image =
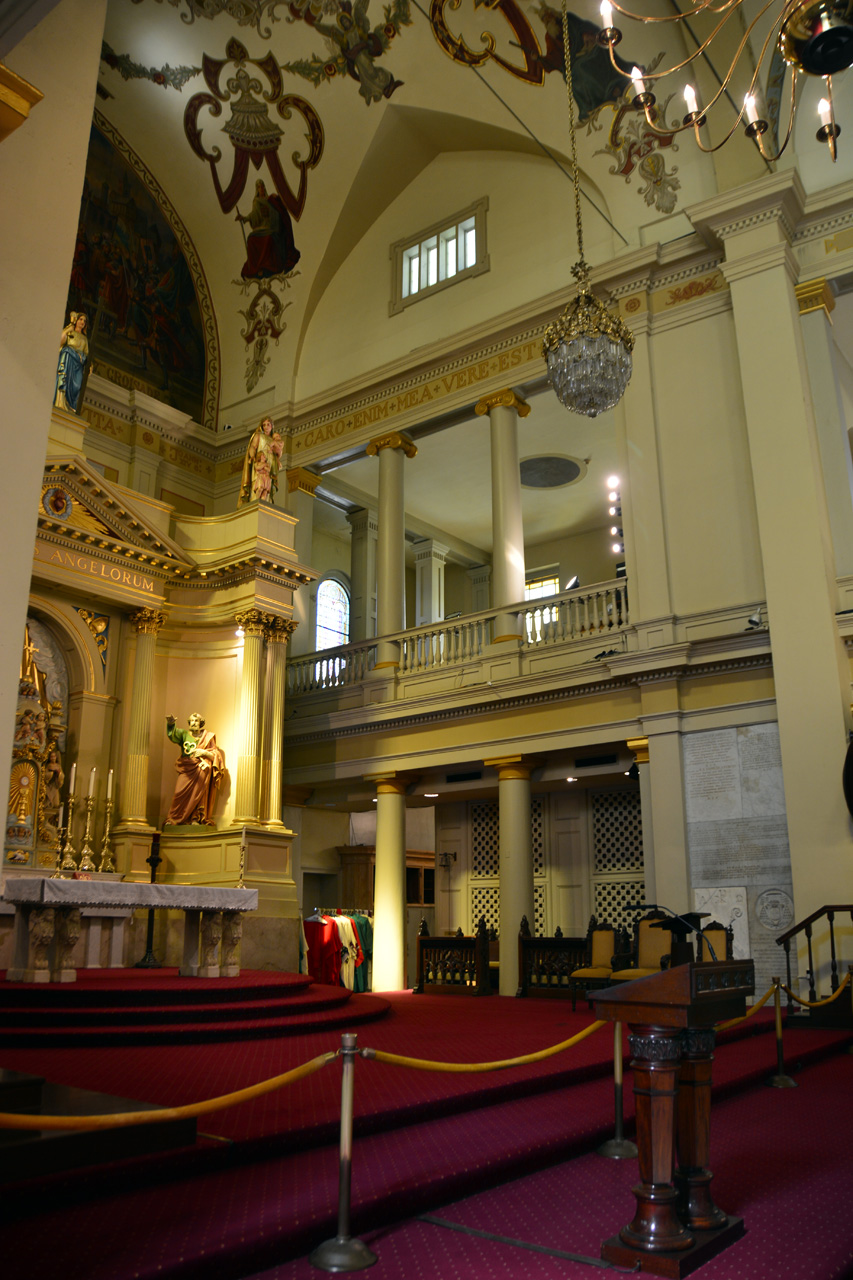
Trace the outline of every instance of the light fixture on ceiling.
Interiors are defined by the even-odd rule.
[[[745,0],[694,0],[686,11],[659,17],[636,15],[619,4],[602,0],[601,13],[604,28],[597,40],[608,49],[613,68],[633,84],[633,109],[644,112],[647,126],[657,135],[669,137],[692,127],[698,147],[707,154],[718,150],[731,138],[743,120],[746,134],[755,141],[765,161],[778,161],[792,136],[801,75],[825,80],[826,93],[818,105],[819,126],[816,139],[826,143],[835,162],[840,129],[834,115],[832,76],[853,66],[853,0],[766,0],[747,22]],[[634,66],[629,74],[619,67],[612,53],[623,33],[613,25],[613,10],[641,23],[666,22],[683,23],[692,36],[688,21],[703,13],[722,15],[708,37],[686,58],[667,70],[647,73]],[[683,91],[687,110],[681,125],[658,126],[654,94],[648,85],[680,71],[706,53],[736,12],[743,26],[725,74],[718,78],[720,87],[708,103],[700,107],[694,86],[688,83]],[[750,37],[758,24],[766,17],[772,17],[772,26],[759,51],[743,106],[729,132],[714,146],[705,145],[701,132],[708,115],[726,92],[742,56],[751,57]],[[784,63],[792,68],[788,125],[780,146],[773,130],[774,145],[768,150],[762,137],[771,130],[771,123],[762,115],[760,88],[763,79],[778,80],[781,87]],[[767,57],[771,60],[767,77],[761,76]],[[727,39],[726,34],[714,48],[721,48]]]
[[[569,119],[578,258],[571,270],[578,286],[575,297],[545,331],[542,350],[547,365],[549,379],[559,399],[572,412],[593,417],[619,403],[632,373],[633,335],[617,314],[607,309],[593,294],[584,253],[576,138],[570,43],[566,0],[562,1],[562,18]]]

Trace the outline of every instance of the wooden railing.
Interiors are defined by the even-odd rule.
[[[464,936],[460,928],[454,937],[430,937],[425,920],[422,920],[417,939],[417,979],[414,994],[462,994],[483,996],[492,994],[490,974],[490,942],[485,919],[480,917],[475,936]]]
[[[627,580],[616,579],[583,589],[579,588],[548,598],[516,604],[438,622],[384,636],[383,640],[399,646],[400,673],[408,676],[477,661],[492,641],[496,616],[517,615],[523,650],[534,650],[546,646],[601,637],[625,630],[629,625]],[[376,663],[376,638],[288,659],[288,695],[293,696],[358,684]]]
[[[815,978],[815,966],[813,954],[813,926],[816,921],[826,919],[829,930],[830,956],[830,974],[831,992],[835,993],[839,988],[838,965],[834,928],[836,913],[849,913],[853,923],[853,904],[838,904],[823,906],[776,938],[776,944],[782,946],[785,952],[787,983],[789,991],[792,987],[791,952],[791,940],[802,933],[806,936],[808,955],[809,1002],[814,1002],[818,999]],[[793,1002],[788,995],[787,1006],[789,1014],[793,1011]]]
[[[530,934],[527,918],[523,917],[518,939],[518,961],[519,983],[517,996],[571,996],[569,979],[573,970],[583,965],[587,959],[590,934],[566,938],[558,926],[553,937],[535,937]]]

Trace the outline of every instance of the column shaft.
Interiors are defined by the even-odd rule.
[[[236,615],[236,622],[244,629],[244,645],[239,719],[238,724],[239,736],[233,824],[238,825],[259,821],[259,774],[260,766],[259,749],[261,664],[263,653],[264,629],[265,616],[255,609]]]
[[[393,667],[399,665],[399,642],[387,642],[383,637],[403,630],[405,626],[405,512],[403,478],[404,456],[413,457],[417,451],[412,442],[399,432],[369,442],[367,452],[379,455],[379,526],[377,550],[377,633],[379,637],[376,667]]]
[[[268,651],[268,672],[269,736],[267,756],[269,773],[266,793],[263,797],[261,818],[267,826],[282,827],[282,786],[283,727],[285,714],[287,640],[294,632],[297,623],[276,618],[274,623],[267,629]]]
[[[154,610],[142,609],[130,616],[137,633],[136,653],[130,710],[127,757],[120,788],[120,823],[146,824],[148,770],[150,747],[151,708],[157,635],[165,620],[164,615]]]
[[[487,397],[478,403],[475,410],[479,414],[489,413],[491,444],[493,604],[495,608],[524,600],[525,562],[517,425],[519,416],[527,416],[531,410],[528,405],[509,390]],[[495,620],[493,640],[497,641],[511,639],[520,635],[521,620],[514,614],[500,612]]]
[[[534,887],[532,857],[530,783],[531,764],[517,758],[513,760],[486,761],[485,764],[497,767],[499,780],[500,979],[500,995],[516,996],[519,984],[517,939],[522,915],[526,916],[533,933],[534,929]]]
[[[377,559],[378,515],[374,509],[362,508],[346,517],[352,529],[351,542],[351,595],[350,638],[353,643],[375,637],[376,631]]]
[[[406,782],[401,778],[380,779],[377,786],[377,819],[375,868],[373,990],[402,990],[406,984],[406,817],[405,794]]]
[[[300,566],[311,566],[313,561],[313,519],[315,498],[314,493],[321,478],[299,467],[287,471],[288,496],[287,501],[288,511],[298,519],[294,532],[294,550]],[[293,615],[298,627],[291,637],[291,653],[295,656],[311,652],[315,649],[315,632],[311,625],[311,592],[316,589],[316,584],[306,584],[293,591]]]

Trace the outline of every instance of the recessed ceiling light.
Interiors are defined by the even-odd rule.
[[[566,778],[567,783],[568,782],[576,782],[578,778],[571,776],[570,776]]]
[[[424,798],[438,798],[439,793],[424,793]]]

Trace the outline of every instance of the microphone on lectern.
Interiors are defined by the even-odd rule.
[[[703,930],[689,918],[684,916],[661,904],[644,903],[626,905],[625,910],[661,910],[668,913],[672,917],[687,925],[689,929],[701,937],[707,946],[712,960],[716,962],[717,958],[713,946]]]

